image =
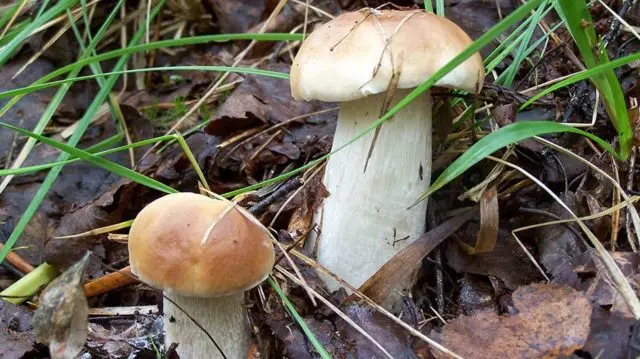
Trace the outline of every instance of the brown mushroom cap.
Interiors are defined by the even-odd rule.
[[[193,193],[177,193],[164,196],[150,203],[136,217],[130,230],[128,246],[132,272],[147,284],[183,295],[195,297],[212,297],[228,295],[249,289],[262,282],[271,271],[275,260],[274,249],[269,236],[265,228],[242,214],[238,208],[234,208],[218,221],[204,245],[201,242],[207,230],[229,206],[228,202]]]
[[[293,62],[290,74],[292,96],[298,100],[318,100],[335,102],[350,101],[386,91],[395,68],[400,70],[398,88],[413,88],[418,86],[465,49],[472,41],[462,29],[446,18],[422,11],[377,10],[363,9],[359,11],[345,13],[322,25],[310,34],[302,45]],[[436,86],[460,89],[475,93],[481,90],[485,75],[483,63],[480,54],[476,53],[437,82]],[[391,42],[387,48],[387,39]]]

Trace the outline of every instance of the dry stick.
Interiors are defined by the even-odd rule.
[[[605,3],[601,0],[599,0],[602,6],[612,14],[618,22],[623,24],[636,38],[640,39],[640,34],[627,22],[617,13],[613,10]],[[629,0],[627,0],[627,3],[629,3]]]
[[[534,176],[520,167],[504,160],[491,156],[487,156],[487,158],[500,163],[517,170],[537,184],[541,188],[545,191],[570,214],[587,236],[597,252],[604,265],[608,270],[613,280],[615,286],[622,296],[633,314],[635,319],[640,319],[640,301],[634,292],[630,284],[611,256],[600,242],[589,229],[563,201],[552,191]]]
[[[289,124],[296,121],[308,118],[313,116],[330,112],[337,111],[340,107],[333,107],[331,108],[317,111],[298,116],[293,117],[289,119],[267,128],[259,130],[255,133],[248,134],[249,137],[245,139],[240,142],[229,151],[224,157],[227,157],[243,144],[244,144],[254,139],[259,136],[280,128]],[[223,148],[231,144],[241,137],[235,137],[222,143],[217,146],[219,148]]]
[[[620,211],[618,210],[611,215],[611,250],[615,252],[618,237],[620,217]],[[615,159],[611,153],[608,154],[611,160],[612,171],[615,177],[616,182],[619,183],[620,182],[619,173],[619,169],[617,163]],[[612,203],[616,204],[620,203],[620,190],[614,186],[612,196]]]
[[[89,308],[88,316],[131,316],[139,314],[146,315],[159,314],[159,309],[157,305],[150,305],[146,306],[136,306],[114,307]]]
[[[68,22],[54,35],[33,55],[26,61],[23,65],[12,77],[12,80],[19,76],[22,72],[34,62],[47,50],[66,32],[71,28],[71,24],[72,23]],[[79,13],[73,18],[75,22],[80,18],[81,14]]]
[[[128,285],[137,283],[140,281],[134,277],[129,266],[127,266],[116,272],[113,272],[89,282],[84,285],[85,297],[91,297],[110,292],[110,291],[115,290]]]
[[[301,186],[294,191],[287,199],[277,211],[269,225],[269,227],[272,227],[281,213],[288,203],[304,188],[306,184],[310,183],[310,180],[314,177],[323,169],[326,164],[326,161],[315,166],[308,170],[312,171],[309,177],[303,182]]]
[[[382,346],[363,329],[335,306],[312,288],[307,289],[318,299],[322,302],[350,325],[367,339],[387,357],[393,359],[393,356],[386,351]],[[290,280],[296,284],[301,285],[303,284],[293,275],[279,265],[277,265],[276,269]]]
[[[586,71],[587,70],[582,70],[577,72],[563,76],[557,78],[552,80],[547,81],[541,84],[536,85],[530,88],[520,91],[521,94],[524,94],[535,91],[541,88],[557,83],[582,73]]]
[[[635,171],[636,153],[637,148],[635,146],[631,148],[631,153],[629,167],[627,182],[627,190],[630,191],[632,190],[633,186]],[[637,233],[632,227],[631,211],[627,209],[625,225],[627,236],[628,242],[633,243],[630,239]]]
[[[358,290],[318,263],[293,248],[290,253],[314,268],[331,277],[335,280],[341,283],[341,285],[350,290],[353,294],[364,301],[376,310],[402,327],[409,332],[409,333],[422,340],[433,347],[455,358],[462,358],[432,339],[428,337],[391,313],[376,303]]]
[[[0,35],[0,39],[4,38],[4,37],[8,31],[12,26],[16,19],[20,16],[22,11],[28,2],[28,0],[23,0],[22,2],[11,18],[9,22],[5,25],[5,27]]]
[[[6,260],[17,269],[26,274],[34,270],[33,266],[13,251],[10,251],[7,256]],[[0,251],[5,246],[0,242]]]
[[[306,7],[307,8],[312,10],[318,14],[326,17],[330,19],[334,19],[336,17],[335,16],[315,6],[308,4],[308,0],[305,2],[298,0],[290,0],[295,3]]]
[[[169,135],[173,132],[207,100],[218,88],[226,79],[230,72],[224,72],[221,76],[197,103],[192,107],[167,131],[165,135]],[[270,15],[265,21],[258,33],[264,33],[270,23],[280,12],[288,0],[280,0]],[[255,45],[258,41],[252,40],[248,46],[239,54],[237,55],[232,64],[232,67],[237,66]],[[156,143],[142,156],[141,160],[144,158],[160,145]]]
[[[313,306],[317,306],[317,303],[313,294],[310,287],[306,281],[306,280],[300,271],[298,267],[290,256],[288,250],[283,247],[282,244],[273,237],[272,238],[272,242],[276,244],[281,251],[283,255],[287,260],[293,269],[303,288],[307,294],[313,305]]]

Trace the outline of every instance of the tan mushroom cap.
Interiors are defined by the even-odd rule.
[[[132,272],[147,284],[186,296],[199,297],[213,297],[229,295],[252,288],[264,280],[271,271],[275,260],[274,249],[266,229],[245,216],[236,207],[228,212],[217,224],[205,244],[201,244],[203,237],[208,229],[228,206],[228,202],[193,193],[178,193],[164,196],[150,203],[136,217],[130,230],[128,245]]]
[[[334,102],[350,101],[386,91],[393,73],[392,59],[397,70],[401,64],[398,88],[415,88],[465,49],[473,41],[462,29],[448,19],[422,11],[377,10],[361,9],[360,11],[345,13],[322,25],[310,34],[304,42],[294,60],[290,74],[292,96],[298,100],[318,100]],[[485,75],[483,63],[480,54],[476,53],[437,82],[436,86],[460,89],[473,93],[480,92]],[[386,42],[389,37],[392,41],[385,51]]]

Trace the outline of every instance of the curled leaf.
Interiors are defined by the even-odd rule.
[[[50,283],[41,296],[39,305],[33,316],[33,325],[39,342],[48,344],[52,359],[71,359],[76,357],[83,347],[88,334],[88,306],[83,287],[83,276],[90,258],[90,252],[87,252],[83,258]]]

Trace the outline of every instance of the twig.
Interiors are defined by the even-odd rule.
[[[113,272],[85,284],[84,289],[86,297],[91,297],[106,293],[123,287],[132,284],[140,282],[132,273],[129,265],[116,272]]]
[[[253,206],[249,208],[249,212],[255,215],[262,212],[269,206],[279,199],[279,198],[302,185],[301,177],[296,177],[289,180],[282,185],[276,190],[268,196]]]
[[[6,257],[6,261],[13,265],[17,269],[23,273],[26,274],[34,270],[33,266],[13,251],[10,251]],[[0,245],[0,250],[2,250],[4,246],[1,242]]]

